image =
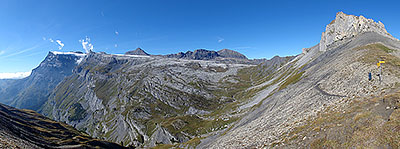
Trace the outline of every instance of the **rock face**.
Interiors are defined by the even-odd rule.
[[[357,16],[344,14],[343,12],[338,12],[336,15],[336,19],[326,26],[326,31],[322,33],[321,40],[319,45],[320,49],[320,51],[326,51],[328,47],[332,45],[334,42],[339,41],[356,36],[357,35],[366,32],[375,32],[391,39],[396,39],[390,35],[386,30],[384,25],[380,22],[375,22],[374,20],[365,18],[364,16]]]
[[[213,59],[219,56],[217,52],[213,51],[209,51],[204,49],[197,49],[199,50],[195,50],[192,54],[190,51],[187,55],[187,58],[191,59],[200,60],[208,60]]]
[[[67,76],[71,75],[73,70],[82,60],[85,56],[85,54],[73,52],[67,52],[63,53],[59,52],[50,52],[44,60],[37,68],[33,69],[31,75],[23,79],[13,81],[9,82],[9,87],[0,90],[0,102],[7,103],[14,107],[27,109],[38,110],[47,100],[49,94],[56,86],[60,82]]]
[[[178,140],[166,130],[167,129],[160,127],[162,126],[157,125],[154,132],[151,137],[150,146],[156,146],[158,144],[172,144],[172,142],[178,142]]]
[[[117,144],[96,139],[94,139],[66,124],[54,121],[35,112],[30,110],[20,110],[1,104],[0,105],[0,148],[125,148]]]
[[[248,58],[244,55],[238,52],[231,50],[227,49],[223,49],[217,52],[221,57],[230,58],[245,59],[246,59]]]
[[[145,51],[140,48],[138,48],[135,50],[126,52],[125,55],[143,55],[148,56],[151,55],[145,52]]]

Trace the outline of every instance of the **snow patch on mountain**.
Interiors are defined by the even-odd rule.
[[[51,53],[53,53],[55,55],[63,54],[64,55],[74,55],[82,57],[87,55],[83,53],[71,52],[63,52],[55,51],[51,51]]]
[[[74,55],[78,57],[80,57],[77,61],[76,59],[76,63],[79,64],[81,63],[84,58],[87,54],[83,53],[73,52],[64,52],[54,51],[50,51],[52,54],[57,55]]]

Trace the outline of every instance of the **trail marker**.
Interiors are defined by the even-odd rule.
[[[380,60],[377,64],[377,65],[380,70],[379,79],[381,84],[383,78],[382,73],[382,68],[381,64],[385,63],[385,61],[384,60]]]

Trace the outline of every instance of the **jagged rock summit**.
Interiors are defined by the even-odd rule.
[[[220,56],[227,58],[235,58],[242,59],[246,59],[248,58],[244,55],[236,51],[231,50],[227,49],[223,49],[217,52]]]
[[[125,55],[144,55],[148,56],[151,55],[145,52],[145,51],[140,48],[138,48],[135,50],[126,52]]]
[[[196,60],[209,60],[213,59],[217,57],[219,57],[219,55],[218,53],[214,51],[210,51],[205,49],[198,49],[194,51],[188,51],[184,53],[182,52],[180,52],[176,54],[169,54],[164,57],[175,58],[191,59]]]
[[[396,40],[394,37],[387,32],[383,23],[379,21],[380,22],[375,22],[374,20],[365,18],[364,16],[360,16],[348,15],[342,12],[338,12],[335,19],[331,23],[326,26],[326,31],[322,33],[322,34],[319,46],[320,47],[320,51],[326,51],[329,46],[330,46],[337,41],[344,40],[342,39],[350,38],[362,33],[367,32],[375,32],[386,37]]]

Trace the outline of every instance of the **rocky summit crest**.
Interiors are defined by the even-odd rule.
[[[148,56],[151,55],[145,52],[145,51],[140,48],[138,48],[135,50],[126,52],[125,55],[144,55]]]
[[[383,23],[379,21],[380,22],[375,22],[374,20],[365,18],[364,16],[360,16],[348,15],[342,12],[338,12],[335,19],[331,23],[326,26],[326,31],[322,33],[322,34],[319,46],[320,47],[320,51],[326,51],[329,46],[335,42],[338,41],[348,38],[350,38],[362,33],[367,32],[375,32],[389,38],[397,40],[391,35],[387,32]]]

